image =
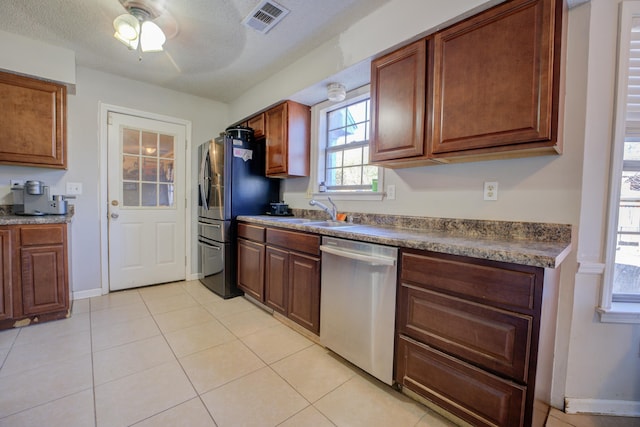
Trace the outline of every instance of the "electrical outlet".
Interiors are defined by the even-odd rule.
[[[395,185],[387,185],[386,192],[386,196],[387,200],[395,200],[396,196],[395,189],[396,191]]]
[[[77,183],[67,182],[66,185],[66,195],[81,195],[82,193],[82,183]]]
[[[484,182],[484,200],[487,201],[496,201],[498,198],[498,182]]]

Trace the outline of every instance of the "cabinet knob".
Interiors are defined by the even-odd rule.
[[[111,213],[111,215],[110,215],[112,219],[116,219],[120,216],[119,215],[118,213]]]

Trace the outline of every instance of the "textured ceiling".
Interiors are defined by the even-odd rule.
[[[241,25],[241,21],[258,4],[258,0],[153,0],[169,12],[156,20],[169,36],[165,46],[165,52],[143,54],[140,61],[138,53],[129,50],[113,38],[112,20],[125,11],[118,0],[0,0],[0,30],[21,35],[75,51],[77,65],[96,69],[137,80],[225,102],[229,102],[272,74],[349,27],[350,23],[378,8],[390,0],[276,0],[291,13],[266,35]]]

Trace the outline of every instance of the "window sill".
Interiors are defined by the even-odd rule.
[[[640,304],[636,303],[629,303],[615,302],[611,304],[611,308],[607,309],[600,307],[596,308],[599,313],[601,322],[610,323],[640,324]]]
[[[382,201],[386,193],[382,192],[372,192],[368,191],[356,192],[334,192],[329,191],[325,192],[312,193],[312,197],[317,198],[322,198],[331,197],[335,201]]]

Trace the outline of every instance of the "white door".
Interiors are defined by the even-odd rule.
[[[185,255],[185,151],[186,129],[183,125],[110,112],[108,119],[108,207],[109,289],[116,290],[186,279]]]

